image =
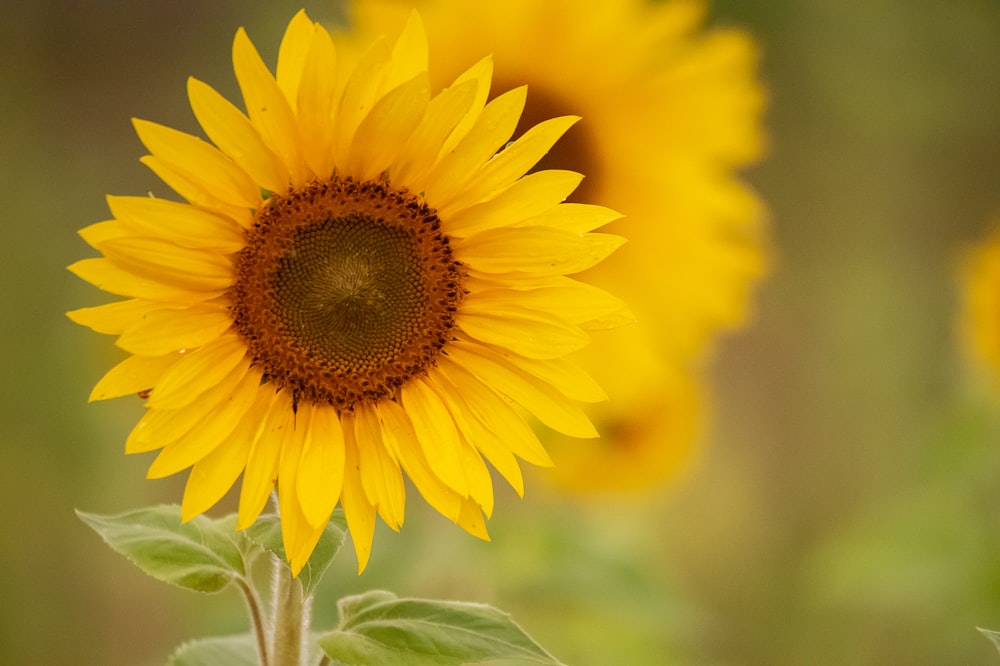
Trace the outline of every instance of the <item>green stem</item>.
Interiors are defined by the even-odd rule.
[[[267,643],[267,634],[260,608],[260,601],[253,587],[249,585],[246,581],[241,578],[236,581],[246,601],[250,614],[254,632],[257,643],[257,647],[261,666],[270,666]]]
[[[274,619],[273,625],[274,629],[271,646],[272,666],[302,666],[304,654],[304,640],[309,622],[309,603],[304,597],[302,585],[298,579],[292,577],[290,569],[279,559],[274,557],[274,580],[273,597]]]

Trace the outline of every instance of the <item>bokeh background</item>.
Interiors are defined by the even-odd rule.
[[[336,624],[335,598],[352,591],[383,587],[405,595],[485,601],[509,611],[544,645],[569,664],[967,664],[1000,662],[1000,656],[974,627],[1000,628],[1000,414],[987,381],[965,367],[956,345],[957,267],[962,252],[1000,218],[1000,9],[995,0],[942,3],[925,0],[718,0],[712,7],[713,23],[748,27],[762,44],[772,147],[767,161],[747,174],[772,209],[776,270],[760,291],[753,325],[723,341],[712,363],[713,420],[696,465],[681,483],[632,497],[569,498],[532,479],[524,502],[501,490],[488,545],[463,534],[414,498],[402,534],[378,530],[372,563],[359,579],[349,549],[336,562],[315,606],[318,629]],[[0,180],[4,185],[0,274],[0,495],[5,523],[0,551],[0,664],[159,664],[181,640],[246,628],[237,594],[200,597],[146,579],[75,518],[73,508],[108,513],[179,499],[184,480],[145,481],[149,457],[121,455],[124,438],[142,409],[137,399],[87,405],[87,392],[117,357],[109,339],[71,324],[62,313],[102,298],[63,268],[89,252],[74,230],[107,217],[103,195],[163,190],[137,159],[144,153],[128,122],[134,115],[195,132],[184,83],[192,73],[234,98],[229,46],[236,27],[245,25],[267,61],[273,63],[280,34],[299,2],[133,2],[54,0],[26,3],[1,0],[4,30],[0,43]],[[341,20],[335,0],[303,3],[316,20]]]

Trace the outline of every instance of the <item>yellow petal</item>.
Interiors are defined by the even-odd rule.
[[[388,169],[391,178],[397,182],[410,184],[411,190],[424,191],[424,179],[436,161],[442,145],[471,106],[475,98],[477,82],[468,81],[446,89],[430,100],[421,121],[408,138],[404,146]]]
[[[102,250],[111,262],[138,276],[195,291],[210,292],[228,289],[233,279],[232,262],[226,257],[213,252],[181,247],[168,242],[149,238],[108,240],[103,245]]]
[[[231,376],[238,377],[237,383],[223,399],[215,403],[215,408],[185,434],[178,439],[165,446],[151,465],[147,473],[147,478],[154,479],[169,476],[189,467],[206,456],[231,434],[246,416],[260,389],[259,384],[254,376],[247,378],[250,362],[245,360],[231,372]],[[206,400],[210,400],[212,391],[207,391],[202,394]],[[231,379],[227,378],[224,382],[228,383]]]
[[[458,210],[493,196],[502,189],[508,187],[535,165],[567,130],[581,118],[577,116],[565,116],[547,120],[531,128],[515,141],[507,146],[485,164],[482,168],[442,214],[446,215],[452,210]]]
[[[127,454],[140,453],[164,447],[182,438],[201,423],[210,419],[213,413],[232,398],[247,371],[246,365],[232,369],[223,380],[206,391],[200,400],[181,410],[163,410],[149,409],[133,429],[126,441],[125,450]]]
[[[520,221],[540,215],[555,208],[576,189],[584,176],[574,172],[558,170],[544,170],[525,176],[489,200],[457,211],[443,219],[443,227],[447,234],[463,238],[488,229],[518,225]]]
[[[413,430],[431,468],[442,481],[463,497],[468,495],[468,481],[465,474],[460,455],[461,447],[455,425],[448,411],[434,392],[420,379],[414,379],[404,386],[401,392],[402,404],[413,426]]]
[[[304,9],[300,9],[291,20],[285,32],[279,47],[276,71],[276,79],[278,86],[284,94],[285,98],[292,104],[294,110],[304,66],[310,49],[316,26],[309,18]]]
[[[275,394],[260,433],[251,450],[243,477],[239,503],[237,529],[244,529],[255,521],[264,507],[277,479],[277,468],[286,429],[291,428],[294,416],[291,400],[284,391]],[[262,386],[261,390],[266,392],[267,386]]]
[[[542,311],[527,308],[501,300],[477,300],[467,303],[463,303],[455,317],[456,324],[470,336],[480,341],[505,348],[527,357],[537,359],[549,359],[562,357],[585,347],[590,341],[589,336],[577,327],[555,316]]]
[[[591,231],[618,219],[623,218],[621,214],[611,209],[594,205],[575,203],[564,203],[534,217],[525,219],[518,226],[536,226],[551,227],[577,233],[583,233]]]
[[[172,165],[152,155],[148,155],[140,158],[140,162],[154,172],[159,178],[176,192],[192,204],[219,213],[232,219],[244,228],[250,228],[253,223],[253,211],[257,209],[260,205],[249,206],[234,204],[226,201],[219,197],[201,181],[196,180],[180,171]]]
[[[591,403],[604,401],[608,399],[607,394],[596,381],[577,364],[565,358],[542,360],[527,358],[514,354],[505,354],[504,359],[531,375],[558,389],[562,394],[573,400]]]
[[[441,160],[428,177],[425,190],[428,203],[440,210],[445,210],[470,179],[489,158],[509,139],[515,129],[525,102],[526,88],[520,87],[499,96],[486,105],[473,127],[452,152]]]
[[[140,139],[152,155],[193,182],[198,183],[220,200],[233,205],[253,208],[259,206],[260,196],[259,188],[247,174],[215,147],[199,138],[159,124],[139,119],[133,119],[133,124]]]
[[[364,571],[370,557],[375,524],[375,510],[368,500],[362,485],[361,478],[359,456],[353,434],[354,429],[352,416],[344,416],[342,423],[345,435],[345,475],[341,501],[358,560],[358,574]]]
[[[482,422],[487,430],[495,433],[513,453],[523,459],[536,465],[548,467],[552,465],[551,459],[539,441],[537,436],[520,415],[491,387],[485,384],[468,369],[448,357],[438,364],[438,370],[455,386],[473,417]]]
[[[521,469],[509,446],[472,413],[462,397],[462,392],[440,372],[431,372],[427,380],[434,386],[454,418],[459,430],[464,436],[466,441],[482,453],[520,496],[524,497],[524,479],[521,475]],[[492,488],[490,488],[490,498],[489,505],[492,510]],[[487,509],[487,515],[493,512]],[[476,493],[470,493],[474,498]]]
[[[294,427],[286,434],[279,463],[278,482],[278,502],[280,509],[282,535],[285,554],[291,568],[293,576],[297,576],[309,558],[325,525],[313,526],[306,520],[298,500],[298,473],[301,454],[309,435],[311,410],[301,410],[297,415]]]
[[[223,293],[225,289],[195,290],[164,283],[138,275],[104,258],[93,258],[77,261],[67,269],[84,280],[105,291],[117,295],[171,303],[177,305],[192,304],[215,298]]]
[[[348,79],[339,102],[334,142],[334,153],[338,164],[344,162],[353,143],[356,129],[378,99],[376,94],[388,66],[389,52],[383,38],[374,43],[362,57]]]
[[[442,482],[429,465],[413,430],[411,422],[401,406],[395,401],[385,400],[375,405],[382,424],[383,441],[393,450],[399,461],[402,468],[425,500],[440,513],[453,521],[457,521],[461,511],[462,497]]]
[[[165,372],[182,358],[182,354],[169,354],[163,356],[153,357],[131,356],[115,366],[108,372],[104,376],[94,388],[89,397],[90,401],[103,400],[141,392],[153,388]]]
[[[456,244],[456,257],[474,270],[490,274],[518,274],[536,276],[549,276],[576,273],[596,265],[624,243],[625,239],[615,235],[594,233],[580,234],[545,227],[494,228],[477,234]]]
[[[426,33],[423,23],[417,11],[412,10],[402,31],[393,46],[389,64],[382,87],[381,92],[391,90],[418,76],[426,74],[428,67],[428,47]]]
[[[252,123],[239,109],[208,85],[198,79],[188,78],[188,96],[193,111],[204,132],[221,151],[227,155],[247,173],[258,186],[273,192],[283,192],[288,188],[290,178],[286,167],[268,146]]]
[[[308,177],[301,156],[295,119],[289,103],[244,30],[240,27],[234,40],[233,49],[233,61],[235,74],[241,91],[248,116],[270,150],[282,160],[289,173],[294,186],[304,184]]]
[[[337,80],[336,53],[333,42],[325,29],[316,25],[302,73],[297,95],[297,112],[303,155],[312,172],[319,178],[327,178],[333,173],[335,165],[333,143],[335,123]]]
[[[243,229],[232,220],[189,205],[168,200],[149,197],[108,195],[107,200],[110,209],[117,219],[127,222],[139,231],[184,247],[210,249],[226,253],[238,252],[247,243]]]
[[[462,305],[466,306],[474,301],[482,301],[482,307],[489,308],[491,303],[500,300],[547,312],[587,330],[613,328],[635,322],[635,316],[623,302],[600,288],[565,277],[555,277],[525,289],[500,287],[488,280],[470,279],[466,286],[470,291]]]
[[[169,410],[183,407],[198,399],[200,395],[221,381],[246,355],[247,349],[245,344],[235,333],[221,337],[192,352],[183,355],[180,360],[161,376],[147,402],[148,408]]]
[[[494,67],[492,56],[487,56],[457,78],[451,87],[456,87],[468,83],[475,83],[475,95],[472,103],[468,111],[460,120],[439,151],[440,158],[450,155],[475,125],[482,113],[489,95]]]
[[[126,328],[152,312],[163,308],[164,304],[142,299],[130,299],[92,307],[82,308],[68,312],[67,316],[76,323],[85,326],[99,333],[118,335]]]
[[[220,443],[212,452],[194,464],[190,471],[183,495],[181,511],[183,521],[188,521],[210,509],[229,491],[245,468],[250,451],[261,429],[268,407],[273,399],[266,391],[258,391],[253,404],[231,434]]]
[[[430,84],[425,72],[392,90],[376,102],[371,110],[357,128],[346,166],[345,173],[361,180],[373,179],[386,170],[399,152],[403,144],[418,125],[427,108],[430,94]]]
[[[151,312],[142,319],[124,330],[115,342],[119,347],[131,353],[146,356],[156,356],[186,349],[193,349],[216,340],[232,326],[232,319],[230,313],[220,306],[213,304],[198,304],[186,309],[164,308]]]
[[[324,404],[307,407],[313,410],[310,435],[304,445],[299,463],[298,486],[298,499],[307,520],[314,526],[326,523],[340,498],[344,480],[345,468],[344,437],[339,417],[335,409]]]
[[[520,405],[547,426],[570,436],[584,438],[598,437],[598,433],[578,405],[550,386],[507,362],[499,355],[479,345],[456,341],[449,347],[449,354],[481,380]]]
[[[398,531],[403,522],[405,503],[405,493],[399,464],[390,454],[382,440],[382,428],[374,409],[369,407],[361,407],[355,411],[354,419],[355,433],[355,441],[357,445],[362,486],[370,502],[376,509],[390,528]]]
[[[488,542],[490,538],[487,532],[485,523],[480,506],[471,498],[466,498],[463,502],[460,516],[456,523],[470,534]]]

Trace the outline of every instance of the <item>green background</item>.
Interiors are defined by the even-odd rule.
[[[772,148],[768,161],[748,174],[772,208],[776,268],[759,295],[754,324],[721,344],[713,364],[714,424],[696,470],[682,486],[633,497],[565,498],[533,479],[524,502],[502,490],[490,529],[495,543],[479,543],[436,515],[412,493],[402,534],[379,528],[370,569],[359,579],[351,552],[341,555],[315,604],[318,627],[336,623],[333,600],[346,592],[383,587],[402,595],[485,601],[512,612],[534,637],[571,665],[996,663],[1000,657],[974,627],[1000,628],[1000,418],[979,377],[963,368],[955,337],[958,258],[1000,216],[1000,6],[994,0],[727,1],[714,4],[714,21],[747,26],[762,42]],[[196,132],[185,98],[185,77],[195,75],[235,98],[229,48],[236,26],[244,25],[271,64],[284,26],[299,5],[288,2],[0,2],[5,23],[0,44],[0,180],[4,187],[0,252],[0,496],[5,517],[0,565],[0,664],[158,664],[182,640],[246,627],[236,594],[204,598],[160,585],[111,552],[72,514],[75,507],[104,514],[180,498],[184,478],[145,481],[146,456],[122,456],[123,440],[142,409],[137,399],[87,405],[91,385],[118,357],[109,339],[73,325],[62,313],[103,299],[63,267],[90,253],[74,231],[108,216],[103,195],[165,190],[137,160],[145,152],[128,124],[133,115]],[[308,2],[313,19],[336,20],[333,3]]]

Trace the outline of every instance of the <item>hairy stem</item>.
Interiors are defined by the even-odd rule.
[[[248,607],[257,644],[258,652],[261,666],[270,666],[267,642],[267,632],[261,612],[261,604],[254,588],[241,578],[238,578],[237,584],[244,597]]]
[[[274,585],[273,589],[274,629],[271,646],[272,666],[301,666],[304,656],[304,640],[309,622],[309,603],[304,597],[302,583],[297,579],[292,577],[290,569],[280,560],[274,557]]]

